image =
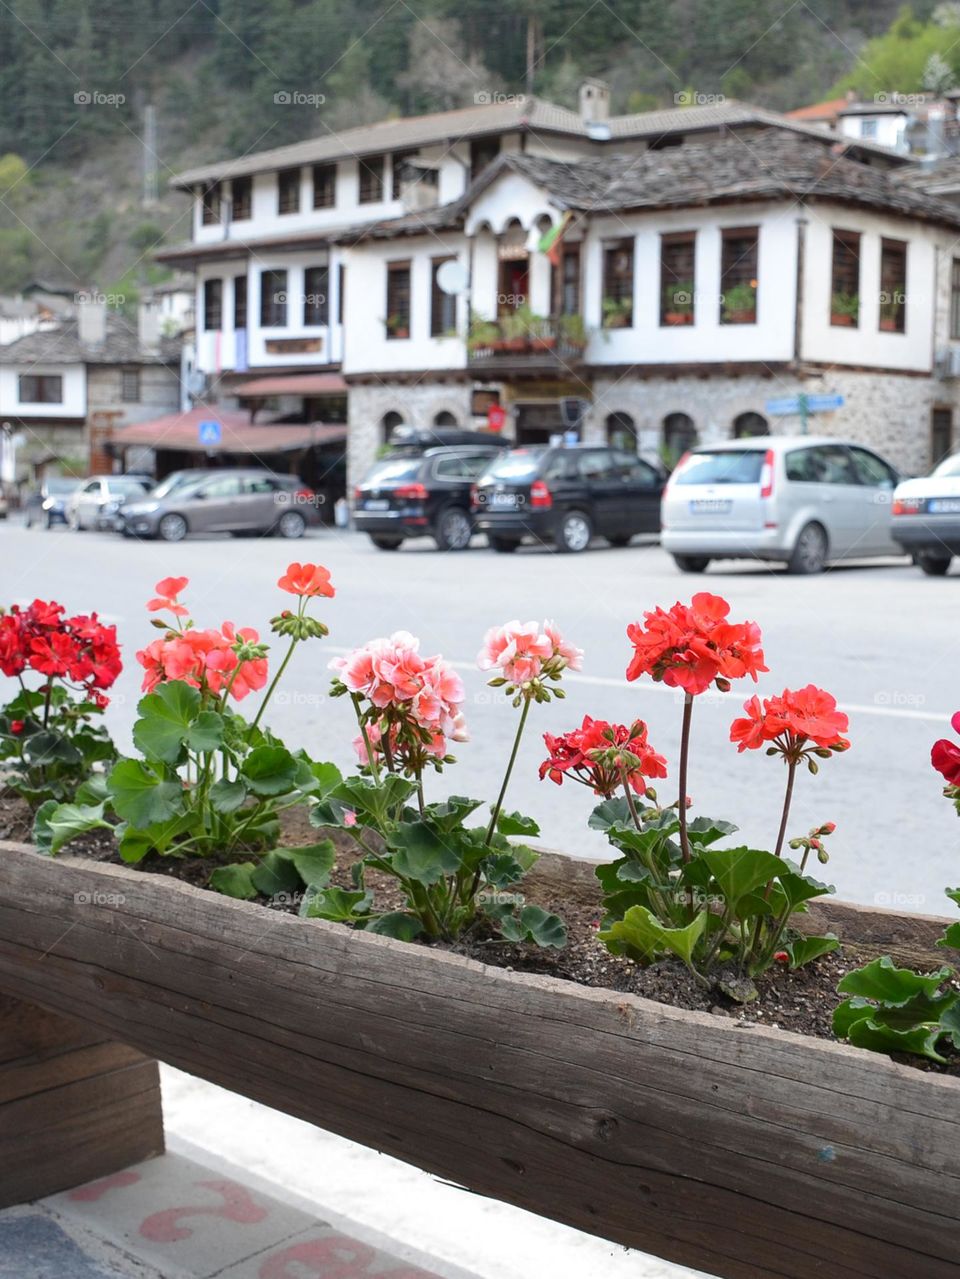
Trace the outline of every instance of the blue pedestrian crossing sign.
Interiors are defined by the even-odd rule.
[[[205,420],[198,423],[198,438],[200,443],[206,445],[216,445],[221,443],[222,433],[222,428],[220,422],[216,420]]]

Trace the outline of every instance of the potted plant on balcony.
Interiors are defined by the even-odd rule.
[[[409,338],[409,322],[408,318],[397,314],[392,314],[387,317],[386,325],[388,336],[393,339],[405,339]]]
[[[608,329],[629,327],[632,322],[632,300],[628,298],[621,298],[605,297],[602,302],[602,323],[604,328]]]
[[[503,315],[500,322],[504,343],[504,349],[512,353],[522,353],[532,349],[532,340],[539,317],[535,316],[528,304],[523,303],[514,310]]]
[[[531,350],[541,352],[553,351],[557,345],[557,332],[556,321],[544,316],[534,316],[534,324],[531,336]]]
[[[481,352],[495,350],[500,339],[500,330],[498,324],[472,312],[467,340],[467,348],[471,355],[476,355]]]
[[[671,327],[692,325],[694,321],[694,293],[692,281],[679,281],[664,287],[662,302],[662,325]]]
[[[740,283],[727,290],[723,296],[723,322],[730,324],[752,324],[756,322],[756,286],[748,283]]]
[[[842,292],[835,292],[832,296],[830,322],[832,326],[847,327],[856,327],[858,323],[859,311],[859,295]]]
[[[880,304],[879,330],[886,332],[898,332],[900,328],[900,320],[902,308],[902,303],[894,298],[884,295]]]
[[[589,340],[585,323],[580,313],[563,314],[557,319],[556,323],[559,336],[565,346],[575,351],[583,351],[586,347]]]

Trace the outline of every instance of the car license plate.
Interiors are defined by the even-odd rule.
[[[385,499],[367,499],[364,504],[364,509],[370,511],[385,511],[389,509],[389,501]]]
[[[960,514],[960,498],[952,498],[950,499],[931,499],[928,503],[928,512],[938,514]]]
[[[732,507],[732,502],[728,499],[699,499],[690,501],[690,509],[692,514],[728,514]]]
[[[493,507],[506,508],[515,508],[517,504],[517,498],[516,494],[510,493],[498,493],[496,492],[491,495],[490,505]]]

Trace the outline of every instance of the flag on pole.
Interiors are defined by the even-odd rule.
[[[553,224],[542,236],[537,246],[539,252],[545,253],[553,266],[558,266],[560,258],[559,250],[561,242],[573,219],[573,213],[568,209],[558,223]]]

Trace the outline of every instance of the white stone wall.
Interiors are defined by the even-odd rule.
[[[384,439],[382,420],[388,412],[401,413],[405,424],[423,428],[432,426],[436,415],[442,412],[451,413],[461,428],[470,429],[479,424],[472,421],[470,415],[472,387],[468,384],[442,383],[422,383],[415,385],[379,382],[371,385],[355,385],[350,387],[348,399],[348,488],[358,483],[375,459]]]
[[[931,412],[935,406],[953,408],[956,430],[960,432],[960,383],[905,375],[847,371],[839,368],[826,375],[800,378],[724,377],[621,379],[597,378],[585,439],[603,439],[607,416],[618,411],[632,416],[644,448],[656,448],[662,439],[664,417],[679,411],[692,417],[702,443],[733,437],[735,420],[741,413],[756,412],[767,418],[771,434],[798,434],[801,425],[797,417],[774,417],[764,410],[767,399],[792,396],[801,391],[811,394],[839,393],[845,397],[842,409],[810,416],[809,433],[838,436],[874,447],[905,473],[922,473],[929,469]]]

